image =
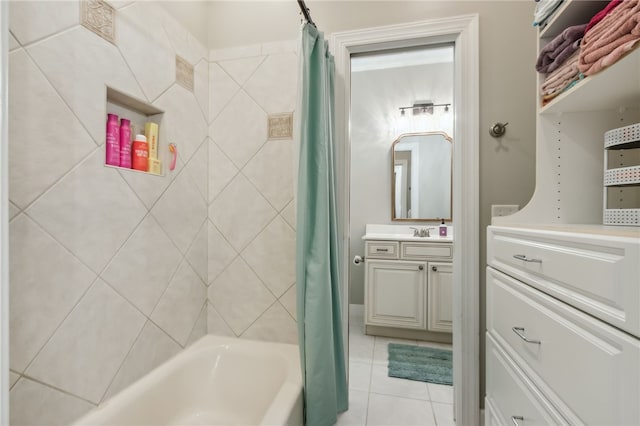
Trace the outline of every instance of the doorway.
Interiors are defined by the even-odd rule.
[[[340,182],[339,207],[343,223],[348,224],[350,219],[351,137],[350,97],[351,89],[351,59],[354,55],[452,42],[455,47],[454,96],[452,109],[455,119],[453,132],[456,140],[453,162],[453,220],[457,227],[454,238],[453,287],[454,337],[453,341],[454,387],[454,415],[457,424],[479,424],[479,346],[478,325],[479,300],[478,289],[479,278],[478,167],[478,19],[477,14],[408,24],[337,33],[332,36],[333,50],[336,56],[336,122],[338,149],[338,178]],[[343,289],[342,301],[349,300],[349,241],[352,235],[351,227],[347,226],[341,232]],[[348,333],[349,316],[348,303],[343,303],[343,323],[346,349],[348,346]]]

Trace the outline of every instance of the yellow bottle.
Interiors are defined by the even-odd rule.
[[[149,159],[158,159],[158,124],[151,122],[147,122],[145,125],[145,135],[148,142],[149,154]]]

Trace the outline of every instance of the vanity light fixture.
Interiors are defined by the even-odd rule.
[[[406,115],[405,114],[405,110],[412,109],[414,116],[423,113],[427,113],[432,115],[434,112],[434,107],[440,107],[444,106],[444,111],[448,113],[449,109],[450,103],[439,104],[435,104],[431,101],[417,101],[411,106],[399,107],[402,116]]]

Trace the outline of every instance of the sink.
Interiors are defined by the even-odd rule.
[[[453,242],[453,226],[447,226],[447,237],[440,237],[438,232],[439,224],[411,225],[389,225],[367,224],[365,235],[361,238],[364,240],[382,240],[405,241],[417,241],[440,242]],[[428,237],[418,237],[413,235],[414,231],[411,227],[420,229],[427,228],[431,228],[431,235]]]

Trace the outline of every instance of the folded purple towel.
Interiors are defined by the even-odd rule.
[[[587,24],[570,26],[557,36],[541,49],[536,65],[536,70],[541,73],[550,73],[556,69],[579,49],[581,39],[584,35]]]

